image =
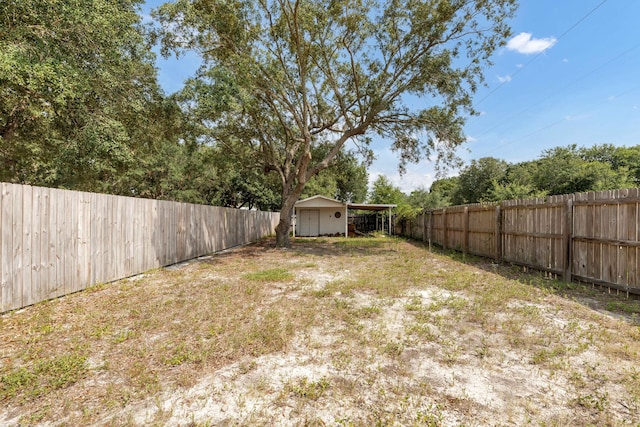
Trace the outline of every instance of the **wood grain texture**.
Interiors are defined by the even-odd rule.
[[[249,242],[273,234],[279,219],[279,213],[262,212],[71,191],[4,183],[0,184],[0,313],[16,309],[48,299],[79,291],[95,284],[112,281]]]
[[[422,235],[429,234],[428,240],[445,248],[452,248],[561,275],[566,279],[577,279],[640,294],[640,188],[552,196],[532,199],[503,201],[499,206],[476,204],[443,208],[429,211],[429,221],[418,219],[397,224],[396,231],[412,238],[423,239]]]

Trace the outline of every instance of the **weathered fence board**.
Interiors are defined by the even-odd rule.
[[[398,224],[394,227],[398,233],[469,253],[506,261],[561,275],[567,280],[577,280],[599,284],[640,295],[640,191],[638,188],[573,194],[534,199],[505,201],[497,205],[471,205],[450,207],[429,211],[413,220]]]
[[[547,203],[539,199],[524,201],[509,201],[502,204],[501,209],[503,213],[501,234],[503,239],[502,258],[506,261],[519,263],[530,266],[539,266],[558,275],[563,273],[566,262],[563,255],[564,227],[564,203],[555,201]]]
[[[2,303],[1,310],[13,309],[15,305],[21,304],[21,296],[15,288],[18,284],[15,280],[14,268],[21,268],[10,261],[14,258],[14,252],[13,235],[12,230],[15,225],[12,206],[13,201],[13,197],[18,197],[11,192],[8,184],[1,183],[0,186],[0,223],[1,227],[0,242],[0,282]]]
[[[32,239],[33,229],[31,211],[32,213],[32,187],[21,188],[23,203],[23,210],[14,211],[14,215],[22,217],[22,229],[24,232],[22,235],[22,254],[23,264],[22,275],[23,279],[22,288],[22,304],[27,305],[37,302],[33,297],[32,288]]]
[[[73,191],[0,183],[0,312],[16,309],[47,299],[78,291],[94,284],[112,281],[145,271],[250,242],[273,233],[279,219],[279,213],[261,212]]]
[[[467,227],[468,231],[468,252],[477,255],[490,257],[494,257],[496,249],[495,228],[495,208],[492,206],[477,206],[469,208],[468,213]]]

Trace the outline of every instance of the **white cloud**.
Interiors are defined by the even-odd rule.
[[[558,40],[554,37],[536,39],[532,38],[532,34],[523,32],[510,39],[507,44],[506,48],[523,54],[535,54],[540,53],[553,46]]]
[[[512,79],[512,77],[508,74],[504,76],[497,75],[497,78],[500,83],[506,83],[511,81]]]
[[[565,58],[561,61],[564,63],[568,63],[570,61],[566,58]]]
[[[579,114],[577,115],[569,115],[565,116],[565,120],[568,121],[578,121],[587,119],[591,117],[589,114]]]

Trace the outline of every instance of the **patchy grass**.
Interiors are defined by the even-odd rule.
[[[20,401],[34,399],[52,392],[69,386],[75,383],[84,376],[87,370],[85,358],[78,354],[73,353],[63,355],[50,359],[37,359],[33,366],[13,368],[0,378],[0,401],[15,398]]]
[[[347,239],[295,239],[292,250],[274,250],[268,241],[116,282],[0,316],[0,425],[315,425],[360,426],[422,425],[433,426],[486,425],[638,425],[640,421],[640,334],[638,301],[503,265],[495,265],[486,260],[444,251],[429,252],[420,245],[394,237]]]
[[[316,401],[321,397],[330,386],[330,382],[324,377],[316,381],[310,381],[305,377],[303,377],[292,384],[285,384],[284,391],[298,398],[312,400]]]
[[[284,268],[274,268],[245,274],[243,278],[250,281],[265,282],[279,282],[292,280],[294,277],[294,275]]]

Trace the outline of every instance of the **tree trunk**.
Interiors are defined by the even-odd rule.
[[[280,213],[280,221],[276,228],[276,247],[283,248],[287,248],[291,247],[290,230],[292,219],[292,215],[294,210],[294,206],[298,199],[304,187],[299,185],[292,191],[284,191],[282,207]]]
[[[287,248],[291,247],[290,233],[291,221],[291,217],[292,209],[286,215],[283,209],[280,213],[280,221],[276,228],[276,247],[281,248]]]
[[[294,205],[297,200],[297,197],[292,203],[288,203],[285,201],[280,212],[280,220],[276,228],[276,247],[283,248],[287,248],[291,247],[290,233],[290,229],[292,221],[292,217]]]

